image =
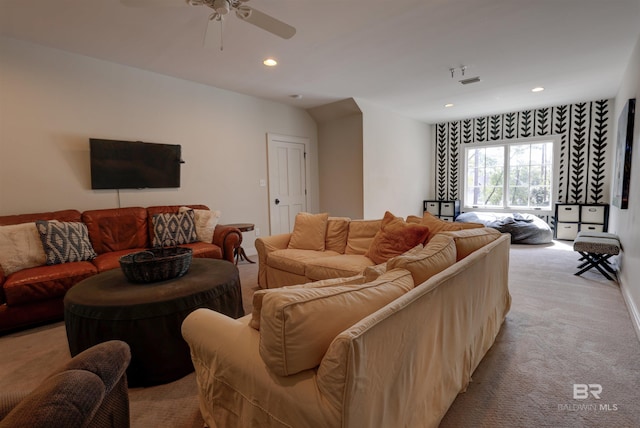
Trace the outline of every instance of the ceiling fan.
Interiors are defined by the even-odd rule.
[[[237,17],[241,20],[247,22],[284,39],[289,39],[295,35],[296,29],[289,25],[245,4],[250,0],[184,0],[182,6],[186,5],[191,6],[206,6],[212,9],[213,13],[209,16],[210,24],[214,22],[222,22],[225,16],[233,9]],[[134,7],[161,6],[180,6],[180,0],[119,0],[124,5]],[[209,28],[206,33],[210,33]]]

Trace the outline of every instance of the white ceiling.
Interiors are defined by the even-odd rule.
[[[249,0],[249,5],[297,28],[297,35],[286,41],[238,19],[233,13],[226,17],[223,34],[223,52],[218,45],[203,47],[203,37],[211,9],[184,5],[184,0],[174,0],[179,7],[126,8],[117,0],[0,0],[0,34],[5,36],[294,105],[307,109],[350,97],[365,99],[382,107],[430,123],[531,108],[614,97],[633,48],[640,34],[640,0]],[[482,82],[465,86],[458,83],[461,65],[468,67],[464,77],[480,76]],[[266,68],[261,61],[269,55],[280,61],[276,68]],[[534,86],[545,86],[545,92],[531,93]],[[455,103],[453,108],[444,108],[445,103]],[[448,69],[457,68],[453,77]],[[300,94],[301,100],[289,95]]]

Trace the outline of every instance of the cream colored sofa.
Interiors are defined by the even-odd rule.
[[[197,309],[183,322],[182,333],[189,345],[196,372],[201,412],[209,427],[284,427],[299,428],[436,427],[458,394],[466,389],[473,372],[494,341],[510,307],[511,300],[508,288],[509,235],[485,228],[438,233],[424,246],[387,261],[385,273],[370,282],[362,275],[331,279],[297,286],[255,291],[253,313],[237,320],[206,309]]]
[[[258,283],[261,288],[273,288],[339,277],[346,277],[362,273],[367,268],[380,264],[380,260],[370,252],[372,245],[380,244],[380,240],[374,241],[377,235],[385,225],[393,229],[394,224],[389,224],[394,216],[388,211],[383,219],[369,220],[355,220],[345,217],[329,217],[325,214],[324,222],[322,215],[304,216],[305,213],[298,214],[293,232],[257,238],[255,242],[259,261]],[[483,227],[477,223],[453,223],[440,220],[427,212],[422,218],[413,216],[406,218],[409,225],[418,224],[428,229],[424,239],[417,239],[416,243],[423,243],[440,231],[451,231]],[[416,234],[411,234],[407,239],[417,238]],[[387,249],[392,252],[398,248]]]
[[[314,249],[289,247],[293,233],[268,236],[257,238],[255,242],[259,262],[258,283],[261,288],[273,288],[339,277],[346,277],[361,273],[366,267],[376,265],[373,261],[365,255],[375,235],[380,229],[382,220],[352,220],[348,218],[333,218],[328,218],[325,239],[325,246]]]

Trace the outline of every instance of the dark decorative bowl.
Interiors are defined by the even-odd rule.
[[[121,257],[119,261],[123,272],[129,281],[137,283],[149,283],[161,281],[179,277],[187,273],[192,261],[192,250],[188,248],[178,247],[163,247],[130,254]]]

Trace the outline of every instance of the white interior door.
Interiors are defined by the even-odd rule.
[[[270,231],[271,235],[292,232],[296,213],[306,211],[306,163],[305,156],[308,139],[304,138],[285,136],[273,134],[268,134],[268,163],[270,210]]]

